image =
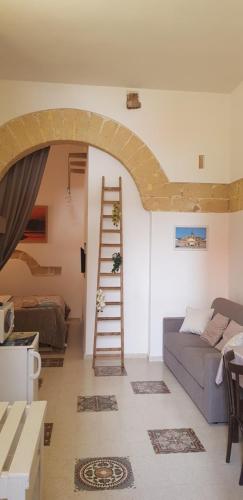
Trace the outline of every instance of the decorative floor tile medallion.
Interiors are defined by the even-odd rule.
[[[41,359],[43,368],[48,367],[63,367],[64,359],[65,358],[58,358],[52,357],[54,358],[49,357],[49,358],[42,357]]]
[[[127,374],[126,369],[119,366],[97,366],[99,367],[95,367],[94,372],[95,370],[95,376],[126,376]]]
[[[153,430],[149,430],[148,433],[153,447],[156,454],[166,453],[164,454],[173,453],[182,453],[197,452],[201,452],[205,451],[205,449],[197,437],[194,431],[190,428],[183,428],[179,429],[173,429]]]
[[[131,382],[132,389],[135,394],[161,394],[170,393],[170,392],[165,382],[161,381],[137,381],[135,382]]]
[[[117,411],[118,409],[117,401],[115,395],[110,395],[112,396],[92,396],[88,397],[78,396],[77,403],[77,411],[80,412],[88,412],[111,411]]]
[[[131,465],[129,459],[126,457],[104,457],[98,458],[89,458],[76,460],[74,482],[75,480],[75,491],[87,490],[90,491],[98,490],[121,489],[134,487],[134,479]]]
[[[44,446],[50,446],[51,438],[53,427],[53,423],[45,423],[44,426]]]

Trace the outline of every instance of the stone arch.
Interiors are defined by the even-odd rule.
[[[61,142],[82,142],[98,148],[108,153],[120,161],[126,168],[133,178],[138,189],[144,208],[149,209],[148,202],[151,197],[156,195],[168,181],[158,161],[152,152],[141,139],[125,126],[111,119],[92,112],[75,109],[64,108],[39,111],[23,115],[9,121],[0,127],[0,180],[10,167],[19,159],[32,151],[44,146]]]
[[[37,276],[49,276],[47,277],[53,276],[60,275],[63,269],[59,266],[42,266],[32,257],[26,252],[25,252],[21,250],[14,250],[13,254],[11,255],[10,259],[13,259],[20,260],[26,264],[30,271],[32,275]]]

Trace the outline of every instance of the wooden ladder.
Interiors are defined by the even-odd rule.
[[[103,175],[102,180],[101,203],[98,266],[97,281],[97,290],[101,288],[104,293],[108,292],[111,296],[108,302],[105,298],[106,306],[110,308],[116,307],[119,312],[116,316],[113,315],[103,314],[96,309],[94,338],[93,353],[93,367],[94,369],[98,360],[111,360],[116,359],[120,360],[121,368],[124,368],[124,327],[123,304],[123,260],[118,273],[111,273],[113,262],[112,256],[114,252],[119,252],[123,259],[122,195],[122,180],[119,176],[119,187],[109,187],[105,186],[105,179]],[[99,340],[104,337],[113,338],[120,337],[120,346],[112,346],[98,347]],[[112,210],[115,202],[118,204],[120,212],[120,221],[117,227],[112,226]],[[110,329],[101,331],[100,325],[114,323],[119,325],[119,329],[115,328],[111,331]],[[114,193],[113,199],[106,199],[106,193]],[[110,272],[104,271],[104,267],[107,268],[107,263],[110,263]],[[109,235],[114,238],[115,234],[115,241],[108,242]],[[109,284],[103,285],[103,281],[109,279]],[[112,281],[120,283],[113,286]],[[118,294],[118,299],[111,297]],[[104,235],[106,235],[106,240],[104,243]]]

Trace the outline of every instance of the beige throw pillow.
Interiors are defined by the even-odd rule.
[[[223,335],[223,333],[228,324],[229,320],[230,319],[224,316],[219,313],[217,313],[208,323],[205,330],[201,336],[202,339],[206,341],[212,346],[214,347]]]
[[[223,334],[223,338],[222,339],[215,347],[220,351],[224,348],[225,344],[233,337],[237,334],[243,332],[243,326],[239,324],[233,320],[231,320],[229,324],[225,330]]]

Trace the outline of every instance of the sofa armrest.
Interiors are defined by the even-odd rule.
[[[214,352],[206,354],[205,359],[205,384],[212,384],[212,382],[216,385],[215,381],[220,361],[221,357],[220,352]]]
[[[211,353],[206,355],[205,360],[205,365],[204,394],[204,408],[207,413],[207,419],[209,423],[222,422],[227,421],[227,400],[226,393],[225,380],[221,385],[217,385],[215,380],[220,360],[220,353],[214,352],[216,353]]]
[[[174,332],[178,332],[184,320],[184,317],[167,317],[163,318],[163,332],[165,333]]]

